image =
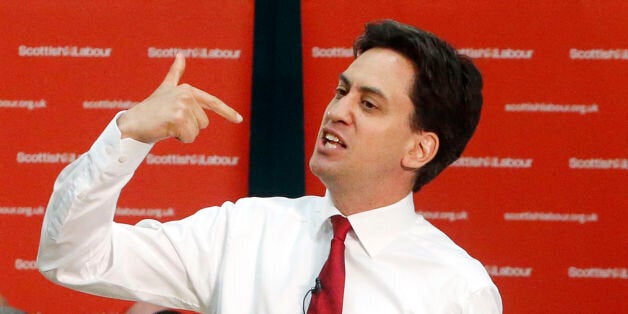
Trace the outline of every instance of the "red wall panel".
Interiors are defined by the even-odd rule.
[[[366,22],[389,17],[431,31],[473,57],[484,76],[484,107],[480,124],[463,157],[415,196],[415,208],[485,264],[502,294],[506,313],[623,313],[627,310],[628,238],[625,229],[628,204],[626,193],[628,162],[628,111],[626,107],[628,76],[628,7],[623,1],[533,2],[466,1],[324,1],[302,0],[306,158],[310,157],[323,110],[333,97],[339,74],[354,60],[348,50]],[[306,175],[307,193],[322,194],[324,186],[308,171]]]
[[[3,32],[0,42],[0,117],[2,145],[0,162],[0,292],[12,306],[34,313],[124,313],[131,303],[89,296],[57,286],[44,279],[34,267],[42,218],[55,178],[64,166],[86,150],[117,112],[147,97],[161,82],[174,58],[174,51],[181,50],[187,55],[187,67],[182,81],[212,93],[244,115],[243,124],[233,124],[214,114],[210,114],[210,127],[200,134],[193,145],[185,145],[173,140],[158,143],[122,194],[116,220],[133,224],[143,218],[152,218],[164,221],[186,217],[201,207],[245,196],[248,190],[249,134],[254,1],[211,2],[207,1],[160,1],[156,2],[138,1],[113,2],[109,1],[4,1],[0,6],[0,28]]]

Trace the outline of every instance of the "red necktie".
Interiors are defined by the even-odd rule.
[[[347,232],[352,228],[347,218],[337,215],[330,217],[334,232],[334,237],[331,242],[330,254],[319,275],[321,290],[313,292],[307,314],[338,314],[342,313],[344,288],[345,284],[345,276],[344,253],[345,247],[344,243]]]

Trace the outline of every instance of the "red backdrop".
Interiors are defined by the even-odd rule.
[[[347,49],[366,21],[389,17],[433,31],[474,57],[485,78],[485,107],[478,131],[461,160],[416,196],[417,209],[485,264],[502,293],[506,313],[624,313],[628,310],[627,293],[626,173],[628,168],[627,115],[628,5],[619,0],[566,2],[432,1],[341,1],[303,0],[302,4],[306,153],[309,158],[322,110],[331,98],[340,72],[353,60]],[[0,119],[3,148],[0,158],[0,292],[14,306],[32,313],[123,313],[131,303],[90,296],[65,289],[46,281],[34,268],[42,217],[55,176],[70,161],[86,150],[116,112],[146,97],[160,82],[172,61],[173,47],[189,54],[187,71],[182,80],[215,94],[244,115],[245,124],[235,125],[214,117],[208,131],[202,133],[193,146],[170,141],[157,145],[121,197],[116,220],[133,223],[142,218],[178,219],[206,205],[245,196],[247,192],[253,16],[253,0],[175,2],[39,1],[3,1],[0,5],[0,66]],[[307,172],[307,192],[322,193],[322,186]],[[220,177],[220,185],[210,179]]]
[[[363,30],[363,24],[374,19],[393,18],[434,32],[474,58],[485,80],[483,114],[478,130],[461,159],[415,196],[415,208],[486,265],[502,295],[506,313],[628,313],[628,256],[627,209],[628,131],[626,102],[628,94],[628,6],[625,1],[536,1],[524,2],[480,1],[325,1],[303,0],[302,5],[306,155],[309,159],[324,108],[333,96],[338,76],[352,60],[350,50],[352,41]],[[324,188],[309,171],[306,178],[307,193],[322,193]]]
[[[3,32],[0,42],[0,118],[2,145],[0,160],[0,290],[12,306],[34,313],[123,313],[131,303],[90,296],[57,286],[44,279],[34,267],[42,219],[55,177],[66,164],[87,150],[116,112],[147,97],[161,82],[174,58],[174,52],[181,49],[187,56],[187,68],[182,80],[216,95],[244,115],[244,123],[235,125],[215,115],[211,116],[210,128],[199,135],[194,145],[184,145],[171,139],[156,146],[121,196],[116,221],[134,223],[143,218],[166,220],[182,218],[205,206],[246,196],[248,190],[249,134],[254,2],[250,1],[161,1],[157,2],[137,1],[112,2],[108,1],[3,1],[0,5],[0,28]]]

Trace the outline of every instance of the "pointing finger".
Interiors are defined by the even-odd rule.
[[[192,117],[196,120],[196,124],[197,128],[203,129],[207,127],[209,124],[209,120],[205,111],[204,111],[202,106],[195,100],[194,101],[194,105],[189,107],[191,111]]]
[[[185,58],[182,53],[177,53],[173,62],[167,74],[162,83],[163,85],[178,86],[179,81],[183,74],[185,69]]]
[[[192,91],[196,99],[201,106],[206,109],[211,110],[228,120],[235,123],[239,123],[243,121],[243,117],[235,110],[227,105],[218,98],[204,91],[194,87],[193,86]]]

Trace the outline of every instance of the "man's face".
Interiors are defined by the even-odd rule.
[[[318,176],[329,189],[338,187],[342,189],[353,188],[369,188],[369,184],[381,184],[394,183],[404,185],[414,177],[402,164],[402,160],[414,144],[413,132],[410,127],[410,121],[414,108],[409,96],[415,73],[413,65],[408,59],[393,50],[381,48],[372,48],[361,54],[340,76],[335,96],[329,104],[323,117],[313,154],[310,160],[310,167],[313,173]]]

